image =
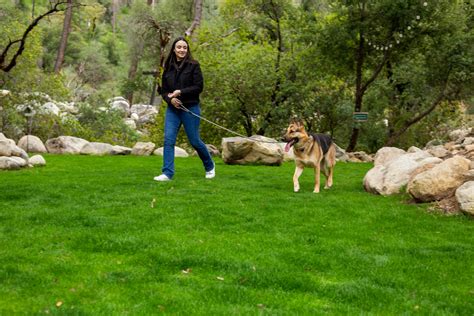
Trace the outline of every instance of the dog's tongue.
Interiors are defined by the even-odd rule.
[[[293,144],[294,142],[294,140],[290,140],[285,146],[285,152],[288,152]]]

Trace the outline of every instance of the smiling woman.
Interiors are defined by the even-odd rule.
[[[190,50],[188,43],[183,37],[178,37],[172,44],[171,51],[165,63],[161,92],[163,98],[168,104],[166,112],[164,134],[164,146],[162,174],[154,178],[155,181],[168,181],[172,179],[175,173],[174,164],[174,148],[180,127],[183,125],[189,141],[198,154],[202,161],[206,173],[205,176],[208,180],[215,177],[215,166],[210,154],[206,146],[200,137],[199,131],[200,121],[199,116],[201,112],[199,101],[199,96],[203,89],[203,77],[199,63],[193,59]]]

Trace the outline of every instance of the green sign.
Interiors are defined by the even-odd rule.
[[[356,121],[367,121],[368,119],[368,112],[353,112],[353,119]]]

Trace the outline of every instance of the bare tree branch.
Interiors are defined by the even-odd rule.
[[[194,0],[194,19],[190,27],[185,31],[185,35],[187,36],[191,36],[196,28],[200,25],[201,20],[202,16],[202,10],[203,0]]]
[[[23,34],[21,39],[13,41],[10,40],[6,47],[3,50],[0,56],[0,71],[8,72],[17,65],[17,58],[23,53],[25,46],[27,37],[32,30],[37,26],[40,20],[47,16],[57,12],[64,11],[64,9],[58,7],[61,5],[66,3],[66,1],[60,1],[55,4],[52,8],[43,14],[34,19],[27,28]],[[17,50],[14,54],[10,62],[6,62],[7,55],[13,44],[17,43],[21,43],[20,44]],[[79,6],[80,4],[76,5]]]

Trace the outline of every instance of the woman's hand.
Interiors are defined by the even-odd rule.
[[[168,94],[168,96],[170,99],[178,97],[181,95],[181,90],[177,90],[173,91],[174,92]]]
[[[172,98],[171,99],[171,103],[175,108],[179,109],[182,104],[182,102],[178,99],[174,97]]]

